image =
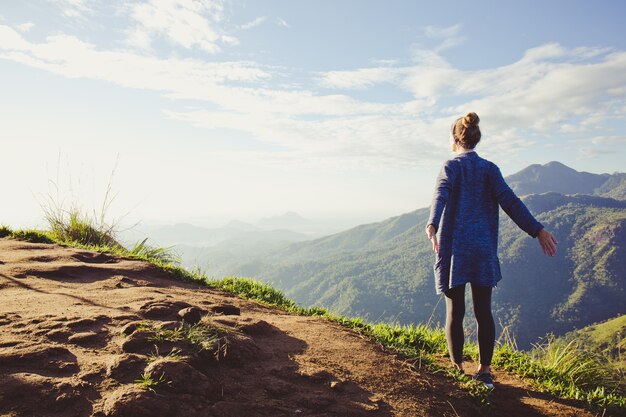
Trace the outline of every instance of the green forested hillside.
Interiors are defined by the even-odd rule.
[[[615,366],[621,370],[623,376],[626,372],[626,315],[622,315],[603,322],[593,324],[569,333],[564,336],[564,340],[567,342],[574,340],[581,346],[586,349],[600,354]],[[622,382],[626,385],[626,380]]]
[[[592,196],[566,196],[555,193],[528,196],[524,200],[534,214],[559,239],[559,254],[552,259],[544,255],[535,241],[518,228],[502,213],[499,254],[504,278],[494,295],[494,311],[498,322],[511,328],[521,346],[526,347],[548,332],[558,334],[626,312],[624,303],[626,276],[626,202]],[[232,273],[255,277],[270,282],[283,289],[292,298],[305,305],[324,305],[341,314],[365,316],[372,320],[409,322],[443,321],[443,304],[435,294],[432,267],[434,256],[423,231],[429,209],[421,209],[382,222],[362,226],[317,240],[293,244],[233,268]]]

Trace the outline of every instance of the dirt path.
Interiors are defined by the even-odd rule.
[[[192,284],[176,281],[150,264],[56,245],[35,244],[0,238],[0,416],[225,416],[556,416],[595,416],[576,403],[560,400],[535,392],[524,382],[503,373],[496,373],[497,383],[490,409],[481,408],[445,378],[422,371],[350,330],[320,318],[299,316]],[[197,353],[187,354],[190,346],[151,339],[135,324],[140,321],[171,329],[176,328],[182,315],[189,322],[194,314],[226,336],[225,355],[218,359]],[[168,377],[153,392],[142,388],[134,381],[147,371]],[[184,358],[162,357],[175,348],[184,354]]]

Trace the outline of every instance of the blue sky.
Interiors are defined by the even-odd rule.
[[[471,110],[480,114],[483,140],[476,151],[499,165],[506,176],[532,164],[558,160],[576,169],[599,173],[624,171],[626,136],[626,31],[623,27],[626,5],[623,1],[435,2],[413,1],[338,1],[166,0],[139,1],[44,0],[0,3],[0,137],[5,161],[0,167],[8,202],[2,202],[1,223],[37,225],[41,216],[37,201],[58,189],[62,200],[95,208],[110,179],[117,195],[112,214],[130,213],[131,218],[155,222],[220,222],[235,218],[252,220],[293,210],[307,217],[350,218],[354,223],[381,219],[428,205],[438,168],[449,156],[448,127],[455,118]]]

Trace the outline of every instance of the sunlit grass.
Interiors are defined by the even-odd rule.
[[[180,264],[180,257],[173,252],[173,247],[169,247],[165,248],[148,245],[147,242],[148,238],[145,239],[137,243],[128,251],[128,255],[132,257],[144,259],[154,263],[155,262],[166,265],[171,264],[176,265]]]

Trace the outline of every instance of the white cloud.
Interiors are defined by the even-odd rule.
[[[212,63],[190,59],[164,59],[122,51],[100,51],[90,44],[68,35],[49,36],[44,43],[33,44],[23,39],[21,35],[10,27],[0,25],[0,57],[23,63],[68,77],[79,77],[105,80],[125,87],[146,89],[163,92],[170,98],[202,100],[217,104],[221,109],[242,113],[274,114],[339,116],[353,114],[363,114],[386,113],[386,106],[356,100],[348,96],[335,94],[319,95],[309,90],[274,90],[259,86],[249,87],[227,85],[231,82],[253,83],[270,78],[271,74],[257,64],[250,62],[220,62]]]
[[[221,0],[150,0],[143,3],[128,4],[127,8],[131,17],[135,20],[138,25],[132,32],[132,37],[130,42],[140,46],[145,46],[146,40],[161,36],[176,45],[187,49],[198,48],[208,53],[214,54],[220,51],[220,43],[231,45],[238,45],[238,40],[231,35],[223,34],[217,24],[223,19],[223,5]]]
[[[382,166],[415,165],[448,155],[447,131],[453,118],[469,111],[477,111],[482,119],[484,154],[510,154],[511,149],[527,147],[533,142],[547,143],[564,133],[607,136],[602,130],[606,120],[620,114],[626,103],[626,53],[599,48],[566,48],[557,44],[548,44],[530,49],[517,61],[507,65],[479,70],[462,70],[451,65],[439,50],[419,48],[413,51],[413,64],[401,67],[379,65],[347,71],[333,71],[312,75],[312,80],[329,89],[361,89],[358,99],[348,94],[321,94],[313,88],[289,87],[272,87],[276,70],[251,62],[205,62],[197,59],[163,58],[124,51],[103,50],[72,36],[62,35],[50,36],[44,42],[32,43],[11,27],[0,25],[0,57],[49,71],[64,76],[103,80],[125,87],[158,91],[173,100],[190,99],[199,101],[196,107],[189,109],[174,108],[164,112],[167,118],[201,127],[229,129],[246,132],[259,141],[277,146],[282,150],[279,157],[314,163],[322,160],[339,165],[361,164],[366,160]],[[382,103],[366,100],[368,88],[380,83],[390,83],[412,94],[412,99],[395,103]],[[187,38],[179,33],[161,33],[185,46],[200,47],[194,31]],[[205,40],[213,45],[236,42],[215,29],[213,38]],[[458,29],[430,30],[431,37],[458,36]],[[142,28],[134,42],[149,46],[149,38],[141,38]],[[156,20],[151,23],[156,31],[165,24]],[[289,77],[288,72],[283,67],[279,78]],[[184,3],[197,6],[195,2]]]
[[[389,117],[382,114],[376,114],[360,116],[354,115],[338,118],[326,118],[315,120],[299,120],[287,115],[276,115],[272,117],[266,117],[262,114],[242,114],[228,112],[192,111],[194,112],[166,112],[167,117],[205,128],[221,128],[242,130],[253,135],[262,141],[276,145],[289,152],[276,154],[282,158],[288,158],[295,164],[316,164],[323,160],[327,166],[348,168],[363,166],[364,161],[373,166],[416,166],[425,160],[432,159],[439,153],[438,147],[431,145],[437,141],[437,136],[427,122],[408,117]]]
[[[498,153],[508,152],[516,147],[529,146],[528,135],[538,135],[539,142],[548,143],[559,135],[599,132],[605,129],[606,121],[617,118],[626,101],[626,53],[603,48],[568,48],[552,43],[529,49],[518,61],[499,67],[472,71],[455,68],[436,50],[418,49],[414,51],[415,62],[414,66],[385,68],[375,67],[346,71],[333,71],[322,74],[320,81],[323,87],[366,89],[378,83],[393,82],[412,93],[416,99],[417,110],[413,114],[421,114],[430,119],[430,133],[437,135],[433,128],[438,122],[432,115],[443,115],[449,121],[452,117],[471,111],[479,112],[483,121],[483,132],[489,150]],[[456,35],[457,29],[437,32],[431,28],[430,35]],[[437,103],[443,100],[456,104],[442,107]],[[430,117],[426,104],[430,104],[433,113]],[[446,128],[445,123],[440,123],[442,133]],[[441,148],[447,145],[441,140]]]
[[[331,71],[320,74],[319,83],[322,87],[328,88],[351,89],[360,89],[370,87],[376,84],[387,82],[392,82],[397,81],[406,70],[401,68],[379,67],[373,67],[347,71]]]
[[[236,46],[240,44],[240,42],[238,39],[238,38],[228,35],[222,35],[220,38],[221,41],[225,44],[233,46]]]
[[[63,16],[71,18],[83,18],[84,16],[93,12],[93,7],[91,0],[47,0],[50,2],[55,4],[61,8]]]
[[[462,27],[460,23],[449,27],[431,26],[426,26],[424,29],[424,37],[432,39],[441,40],[440,44],[436,46],[433,50],[439,52],[461,45],[466,42],[466,38],[459,35]]]
[[[20,32],[28,32],[33,26],[34,28],[34,23],[30,22],[26,22],[15,26]]]
[[[626,144],[626,136],[622,135],[614,135],[610,136],[596,136],[590,139],[590,142],[596,145],[621,144],[619,145]]]
[[[594,147],[594,148],[584,146],[584,147],[579,148],[579,152],[581,155],[581,159],[592,159],[599,156],[604,155],[610,154],[614,152],[614,150]]]
[[[276,18],[276,23],[280,26],[288,28],[292,27],[283,19],[284,18],[279,17]]]
[[[266,20],[266,16],[261,16],[239,26],[240,29],[244,30],[248,30],[261,24]]]
[[[424,27],[424,35],[429,38],[447,38],[454,37],[458,35],[461,29],[461,24],[457,24],[448,27],[444,27],[431,25]]]
[[[214,63],[191,59],[182,59],[174,58],[164,59],[122,51],[104,51],[96,49],[93,45],[72,36],[64,35],[49,36],[45,42],[35,44],[27,41],[17,32],[8,26],[0,25],[0,57],[22,63],[68,77],[79,77],[104,80],[126,87],[147,89],[207,100],[211,99],[211,93],[222,93],[213,89],[226,82],[251,82],[270,77],[269,73],[256,64],[249,62],[218,62]]]
[[[135,28],[133,29],[128,29],[125,31],[127,35],[126,39],[124,41],[125,44],[147,51],[152,49],[152,40],[150,34],[146,31],[140,28]]]
[[[373,64],[379,66],[383,66],[387,67],[399,64],[399,61],[395,59],[375,59],[370,62]]]
[[[607,100],[606,91],[613,87],[626,84],[626,53],[616,53],[607,55],[599,62],[587,62],[577,65],[568,60],[579,58],[574,51],[566,51],[562,62],[550,63],[541,60],[529,61],[523,59],[509,67],[483,74],[469,73],[462,74],[461,92],[470,92],[481,97],[467,103],[467,106],[495,115],[500,125],[511,124],[528,128],[547,134],[566,120],[594,115],[587,127],[592,127],[594,119],[603,118],[602,114],[610,114],[626,100],[624,95],[612,101]]]

